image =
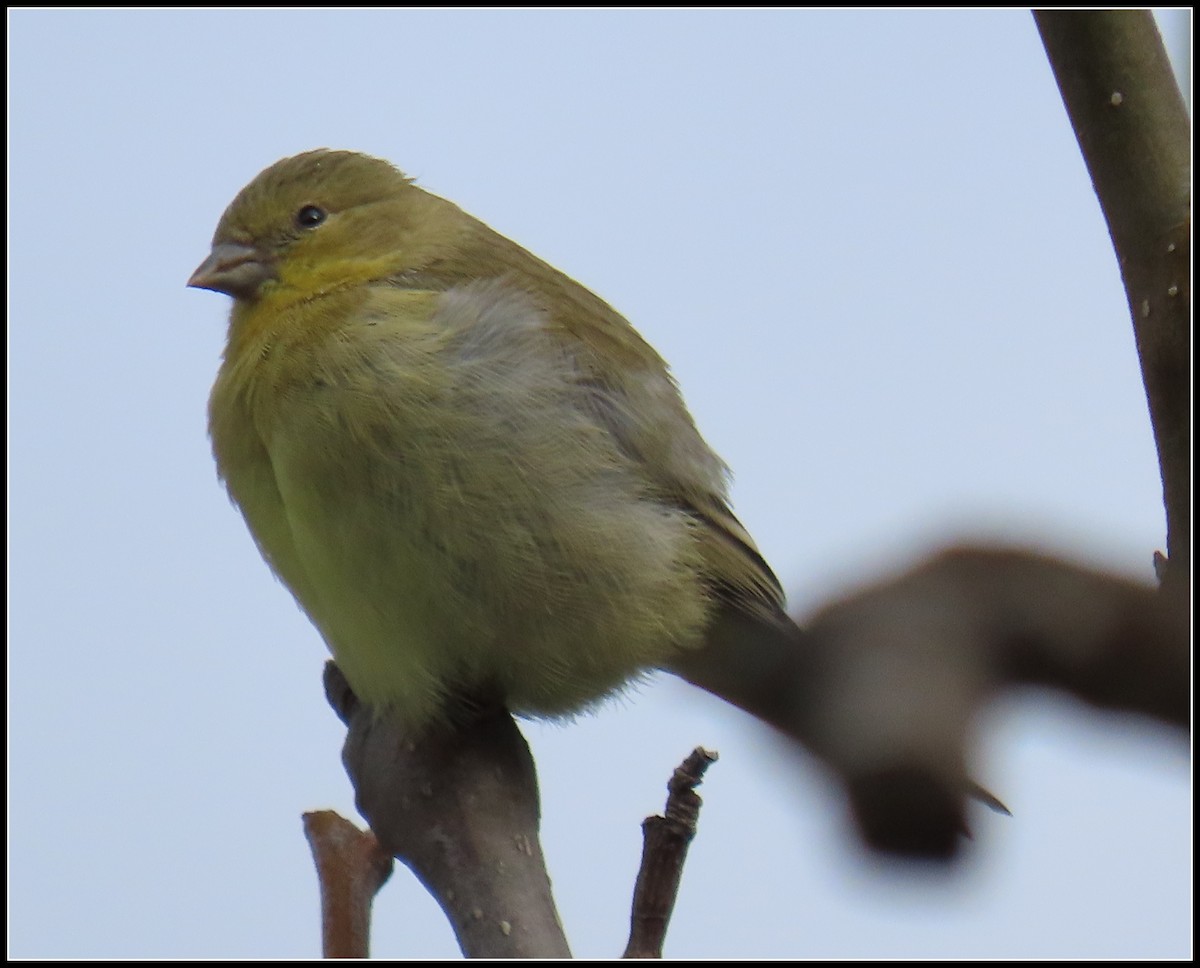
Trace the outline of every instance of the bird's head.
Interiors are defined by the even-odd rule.
[[[411,180],[387,161],[354,152],[319,149],[281,160],[263,171],[238,194],[225,211],[213,236],[212,251],[187,282],[189,286],[223,292],[239,300],[256,300],[272,287],[284,287],[305,294],[316,294],[425,267],[462,214],[455,206],[414,186]]]

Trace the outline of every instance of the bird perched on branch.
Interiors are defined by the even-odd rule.
[[[699,435],[665,363],[624,318],[593,293],[451,203],[423,190],[386,161],[347,151],[315,150],[273,164],[237,194],[218,224],[210,253],[188,283],[234,297],[224,358],[210,399],[210,431],[219,473],[266,560],[320,631],[357,699],[416,731],[498,704],[521,715],[564,716],[585,709],[651,669],[667,669],[746,710],[825,756],[831,738],[813,729],[811,684],[826,668],[784,610],[781,586],[728,505],[727,469]],[[905,853],[950,855],[961,831],[964,791],[1002,810],[995,798],[970,782],[953,755],[933,769],[907,757],[902,740],[892,762],[861,751],[851,736],[850,795],[866,837],[877,846]]]
[[[358,698],[401,717],[415,728],[452,715],[460,702],[495,698],[517,713],[556,716],[584,709],[648,670],[665,667],[789,730],[800,632],[783,611],[780,585],[728,505],[726,468],[700,436],[662,359],[617,312],[587,289],[380,159],[346,151],[316,150],[274,163],[239,193],[219,221],[210,253],[188,284],[233,296],[228,342],[210,401],[210,432],[219,473],[266,560],[316,625]]]

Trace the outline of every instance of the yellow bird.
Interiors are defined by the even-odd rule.
[[[783,611],[780,585],[728,505],[726,468],[699,435],[665,363],[622,316],[587,289],[451,203],[425,191],[387,162],[350,151],[316,150],[280,161],[257,176],[231,203],[217,226],[211,253],[188,283],[234,297],[223,361],[209,403],[210,430],[218,471],[265,559],[316,625],[358,698],[418,726],[452,716],[457,705],[495,699],[516,713],[557,716],[584,709],[648,670],[667,668],[794,733],[800,632]]]

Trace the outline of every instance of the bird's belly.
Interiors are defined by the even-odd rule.
[[[648,500],[619,475],[555,480],[549,467],[536,487],[492,466],[486,473],[471,468],[472,452],[418,462],[377,458],[387,466],[363,466],[362,449],[356,449],[358,473],[350,475],[341,459],[317,468],[312,460],[276,461],[278,491],[288,529],[274,536],[280,552],[268,547],[268,557],[288,561],[278,571],[320,630],[356,694],[367,703],[392,707],[417,723],[438,716],[450,696],[497,691],[514,711],[548,715],[568,714],[600,699],[645,668],[660,665],[676,648],[693,644],[701,635],[710,609],[690,517],[682,511]]]

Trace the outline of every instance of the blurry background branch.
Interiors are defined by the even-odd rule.
[[[963,777],[967,776],[971,721],[985,701],[1000,689],[1034,682],[1058,689],[1098,706],[1142,713],[1185,728],[1190,722],[1191,456],[1190,353],[1190,123],[1153,17],[1149,11],[1038,11],[1035,18],[1110,231],[1125,285],[1159,457],[1167,524],[1168,563],[1160,568],[1161,591],[1034,554],[983,548],[950,551],[821,612],[809,624],[815,656],[815,680],[803,691],[812,707],[806,737],[813,748],[845,781],[861,831],[870,844],[898,853],[952,855],[963,823]]]
[[[846,783],[860,828],[870,844],[898,853],[951,855],[957,846],[956,829],[964,829],[962,777],[967,776],[972,723],[982,706],[1000,690],[1032,684],[1053,687],[1099,707],[1145,714],[1186,729],[1191,693],[1189,614],[1151,587],[1026,552],[964,548],[943,553],[909,571],[824,609],[808,624],[816,662],[809,745]]]
[[[962,822],[962,777],[967,775],[970,724],[980,706],[1000,688],[1030,683],[1054,687],[1095,705],[1143,713],[1182,727],[1190,723],[1191,458],[1190,353],[1190,123],[1153,17],[1149,11],[1038,11],[1034,15],[1107,222],[1126,289],[1159,458],[1167,523],[1167,562],[1159,571],[1162,592],[1038,555],[982,548],[951,551],[820,613],[810,622],[819,680],[805,692],[812,698],[811,745],[846,781],[859,824],[869,843],[900,853],[953,853],[956,841],[949,832]]]

